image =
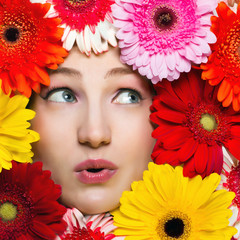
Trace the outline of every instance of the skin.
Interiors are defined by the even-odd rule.
[[[152,91],[150,83],[119,61],[119,48],[111,49],[107,52],[98,56],[94,55],[87,57],[74,47],[65,61],[58,70],[50,74],[51,82],[50,87],[43,87],[40,94],[35,96],[32,103],[32,107],[36,112],[36,116],[32,122],[32,129],[40,133],[41,140],[33,145],[33,150],[35,154],[34,160],[43,162],[44,169],[51,170],[53,180],[62,186],[62,193],[61,202],[68,207],[75,207],[85,214],[96,214],[112,210],[118,206],[123,190],[130,190],[130,185],[133,181],[142,179],[142,173],[147,167],[155,141],[151,136],[153,127],[149,119],[150,112],[149,108],[152,102]],[[75,166],[88,159],[105,159],[115,164],[118,170],[107,182],[96,184],[85,184],[79,181],[74,172]]]
[[[227,1],[229,6],[233,7],[234,5],[234,3],[239,4],[239,0],[229,0]]]

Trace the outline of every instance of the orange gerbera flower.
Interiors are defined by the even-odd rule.
[[[2,89],[7,94],[12,91],[18,91],[28,97],[31,95],[32,89],[38,93],[40,90],[40,84],[49,85],[50,81],[49,77],[46,71],[45,67],[56,69],[58,64],[63,63],[63,57],[67,56],[67,51],[60,46],[60,40],[64,30],[58,27],[61,20],[57,18],[44,18],[50,7],[49,3],[44,4],[36,3],[32,3],[28,0],[0,0],[0,78],[2,81]]]
[[[232,102],[233,108],[236,112],[240,110],[240,5],[238,6],[237,15],[223,2],[221,2],[216,9],[219,17],[214,16],[211,18],[212,24],[212,32],[216,35],[217,39],[216,43],[212,45],[212,54],[206,64],[202,64],[201,67],[204,70],[201,77],[205,80],[209,80],[210,85],[216,85],[220,84],[217,97],[224,107],[228,107]]]

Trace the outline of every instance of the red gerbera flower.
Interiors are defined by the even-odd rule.
[[[22,239],[30,240],[43,239],[54,239],[57,234],[62,234],[65,229],[66,225],[65,221],[62,218],[66,211],[65,207],[59,204],[56,200],[60,197],[61,191],[60,186],[55,184],[50,178],[50,171],[42,171],[42,163],[38,162],[33,164],[20,164],[13,162],[13,167],[10,171],[4,169],[0,175],[0,238],[5,240]]]
[[[106,17],[109,22],[113,22],[111,15],[109,14],[111,11],[111,6],[114,2],[114,0],[50,0],[54,5],[54,9],[58,12],[59,16],[64,24],[69,25],[71,29],[76,29],[79,31],[83,31],[86,25],[90,27],[93,33],[95,32],[95,28],[100,21],[104,21]]]
[[[202,78],[209,81],[210,84],[214,86],[220,84],[217,97],[224,107],[228,107],[232,102],[233,108],[236,112],[240,110],[240,30],[240,5],[238,6],[237,15],[223,2],[221,2],[216,9],[219,17],[212,16],[212,29],[213,33],[217,36],[217,41],[212,47],[212,56],[211,54],[208,61],[206,64],[202,64],[201,67],[204,70],[202,74]]]
[[[72,233],[69,233],[62,237],[61,239],[64,240],[105,240],[104,233],[103,233],[100,231],[94,231],[89,228],[90,227],[85,228],[85,227],[82,228],[81,229],[79,225],[78,226],[74,226],[73,229]]]
[[[31,95],[32,88],[35,92],[40,92],[40,84],[49,85],[50,81],[49,77],[46,71],[45,67],[56,69],[58,64],[63,62],[63,58],[67,55],[67,51],[60,46],[60,40],[63,33],[63,29],[57,27],[61,20],[57,18],[44,18],[50,7],[50,4],[30,3],[29,0],[0,0],[0,79],[2,79],[2,89],[7,94],[12,90],[16,90],[28,97]]]
[[[159,125],[153,132],[153,137],[157,139],[157,143],[153,151],[152,158],[157,164],[168,163],[174,166],[184,164],[184,175],[191,177],[199,173],[203,177],[214,172],[220,173],[223,165],[223,161],[222,144],[237,158],[240,159],[240,153],[239,149],[240,143],[240,114],[233,111],[233,108],[223,108],[217,100],[217,88],[211,86],[206,82],[201,80],[199,71],[193,70],[188,74],[183,74],[180,80],[172,83],[165,81],[161,84],[156,85],[156,89],[158,93],[153,102],[151,109],[153,112],[150,117],[152,121]]]
[[[87,215],[85,218],[82,214],[78,209],[74,208],[72,209],[68,209],[66,213],[63,218],[67,222],[68,226],[67,230],[65,232],[62,236],[57,237],[56,240],[111,240],[115,238],[115,235],[111,233],[116,227],[113,224],[113,220],[112,216],[109,215],[111,214],[107,214]]]

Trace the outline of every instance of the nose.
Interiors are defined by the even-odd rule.
[[[84,112],[84,118],[83,116],[82,121],[80,124],[78,132],[78,139],[79,143],[94,148],[98,148],[105,145],[109,144],[111,141],[111,131],[106,110],[101,106],[100,106],[96,104],[94,106],[92,105],[86,108]]]

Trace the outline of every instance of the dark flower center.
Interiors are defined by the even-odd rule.
[[[169,220],[165,223],[164,228],[164,230],[167,235],[173,238],[179,238],[184,232],[184,224],[182,220],[183,219],[176,218],[174,218]]]
[[[4,35],[5,39],[9,42],[14,43],[18,41],[20,37],[20,33],[18,29],[13,27],[10,27],[6,29],[4,33]]]
[[[160,218],[156,227],[156,232],[160,240],[161,239],[188,239],[190,235],[191,231],[191,219],[184,213],[177,211],[170,211],[164,216]]]
[[[169,8],[165,7],[159,7],[155,12],[153,18],[154,23],[157,29],[161,31],[164,30],[170,30],[177,22],[177,17],[173,10]]]

